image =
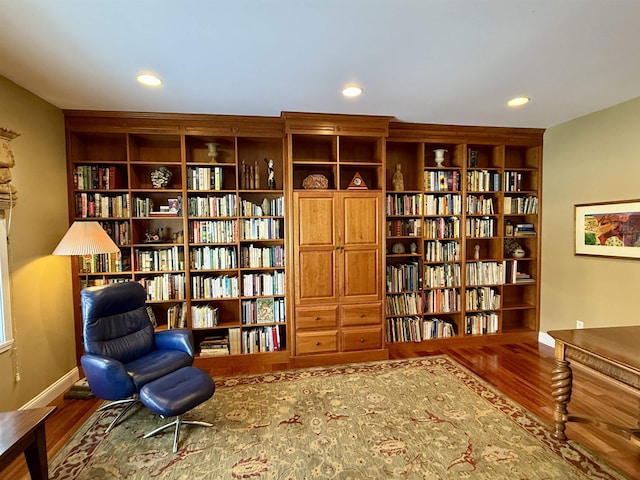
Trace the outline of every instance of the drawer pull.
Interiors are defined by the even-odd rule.
[[[363,313],[361,313],[360,316],[360,318],[364,318],[366,315]]]
[[[322,318],[320,316],[316,316],[315,319],[317,321],[318,321]]]
[[[322,344],[320,342],[316,342],[316,346],[320,346]]]
[[[362,337],[360,340],[361,343],[364,343],[365,341],[364,337],[363,339]]]

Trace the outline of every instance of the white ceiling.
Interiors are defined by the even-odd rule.
[[[0,74],[58,107],[72,109],[260,115],[278,116],[281,111],[352,113],[391,115],[403,121],[451,124],[547,127],[640,96],[640,66],[638,46],[640,0],[95,0],[0,0]],[[134,81],[137,72],[154,71],[165,81],[162,87],[148,90]],[[357,99],[344,99],[339,91],[348,83],[361,84],[365,93]],[[531,96],[531,103],[517,109],[506,108],[506,99],[518,95]]]

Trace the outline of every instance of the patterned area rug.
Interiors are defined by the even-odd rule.
[[[142,407],[129,414],[128,418],[106,436],[103,431],[117,412],[109,411],[94,414],[50,463],[51,479],[62,479],[291,479],[453,479],[522,480],[624,479],[574,442],[562,443],[551,438],[548,427],[521,407],[506,398],[466,369],[445,355],[415,359],[366,363],[216,379],[217,388],[213,398],[187,414],[185,418],[213,422],[214,428],[186,426],[182,429],[178,453],[172,454],[172,430],[145,440],[141,436],[165,422]]]

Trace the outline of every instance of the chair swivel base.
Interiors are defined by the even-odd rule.
[[[171,427],[175,426],[173,446],[173,453],[176,453],[178,449],[178,441],[181,425],[193,425],[207,427],[212,427],[213,424],[206,422],[200,421],[184,420],[179,416],[177,416],[174,421],[157,428],[150,432],[144,435],[143,438],[148,438],[162,431]]]
[[[113,421],[109,425],[106,429],[104,433],[109,433],[113,427],[115,427],[127,412],[134,406],[138,404],[138,400],[137,396],[135,396],[130,398],[114,401],[104,405],[98,408],[95,412],[100,412],[113,407],[121,405],[125,405],[125,407],[121,410]]]

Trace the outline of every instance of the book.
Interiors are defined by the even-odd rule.
[[[274,298],[258,298],[256,301],[256,319],[257,323],[271,323],[275,321],[274,308]]]

